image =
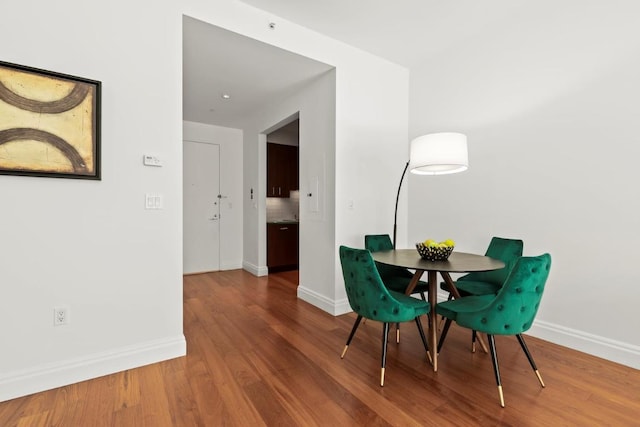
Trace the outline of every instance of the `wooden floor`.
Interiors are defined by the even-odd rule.
[[[401,344],[389,344],[385,386],[379,386],[381,324],[369,321],[361,326],[344,360],[339,357],[354,319],[353,314],[334,317],[296,298],[297,272],[280,273],[259,279],[241,270],[190,276],[184,278],[184,328],[188,346],[188,356],[0,403],[0,427],[13,426],[257,426],[448,426],[506,425],[519,426],[640,426],[640,371],[612,363],[533,338],[527,340],[547,387],[541,389],[514,337],[496,338],[507,408],[500,408],[489,354],[469,351],[470,332],[453,325],[441,354],[437,374],[428,363],[414,324],[403,324]]]

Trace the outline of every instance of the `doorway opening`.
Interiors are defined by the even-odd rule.
[[[299,148],[300,144],[299,119],[297,114],[286,119],[266,133],[267,155],[266,209],[267,263],[269,274],[282,274],[287,281],[294,281],[298,285],[299,249],[300,200],[299,183]]]

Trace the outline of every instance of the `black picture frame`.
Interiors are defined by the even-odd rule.
[[[89,79],[6,62],[0,61],[0,175],[10,175],[101,180],[101,82]]]

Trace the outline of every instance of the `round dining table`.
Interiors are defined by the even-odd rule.
[[[429,313],[430,326],[428,338],[433,370],[437,372],[437,334],[436,330],[437,278],[439,272],[454,298],[460,298],[460,295],[449,273],[462,273],[497,270],[506,267],[504,262],[487,256],[453,251],[446,261],[430,261],[421,258],[416,249],[397,249],[391,250],[372,252],[373,259],[379,263],[416,270],[405,292],[407,295],[411,295],[424,272],[428,272],[428,299],[431,309]]]

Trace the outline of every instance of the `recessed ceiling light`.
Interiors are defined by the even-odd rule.
[[[220,96],[224,99],[227,100],[231,98],[232,97],[228,94],[224,93]]]

